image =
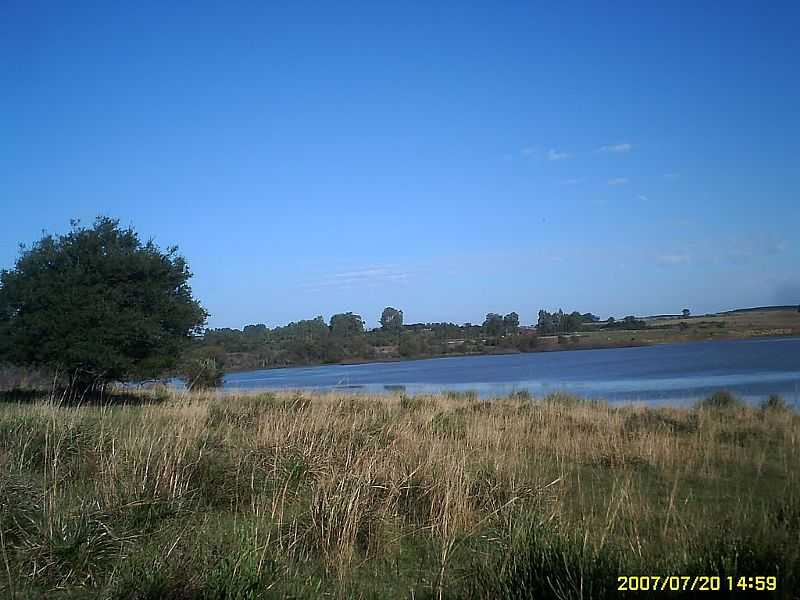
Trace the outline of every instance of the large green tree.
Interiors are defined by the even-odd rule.
[[[87,229],[74,220],[70,232],[59,236],[45,235],[28,249],[24,247],[13,269],[0,271],[0,358],[19,365],[38,365],[48,367],[64,375],[74,391],[114,380],[121,381],[155,377],[174,367],[181,351],[192,334],[199,333],[208,315],[193,297],[189,283],[191,273],[185,260],[173,246],[162,251],[152,240],[143,243],[133,229],[120,227],[118,220],[100,217]]]
[[[519,329],[519,315],[515,312],[511,312],[503,317],[503,326],[505,334],[514,334],[518,333]]]
[[[482,326],[485,334],[489,336],[498,336],[502,334],[504,325],[503,317],[499,314],[493,313],[488,313]]]
[[[381,328],[386,331],[396,331],[402,329],[403,323],[403,311],[392,307],[386,307],[382,312],[380,319]]]
[[[330,333],[335,337],[349,337],[364,334],[364,323],[361,316],[350,312],[332,315],[330,322]]]

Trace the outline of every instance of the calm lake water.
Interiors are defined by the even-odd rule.
[[[509,355],[456,357],[398,362],[262,370],[229,374],[225,379],[225,388],[252,389],[276,389],[295,388],[373,393],[404,390],[409,394],[453,390],[475,390],[481,397],[494,397],[525,389],[537,396],[559,390],[612,401],[643,401],[659,403],[686,404],[719,389],[727,389],[750,401],[758,401],[772,393],[782,394],[787,401],[800,407],[800,337],[732,341],[712,341],[631,348],[534,353]]]

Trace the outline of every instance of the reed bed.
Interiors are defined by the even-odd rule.
[[[0,403],[0,595],[11,598],[216,599],[295,598],[616,598],[618,575],[776,575],[780,582],[772,597],[794,597],[800,563],[800,415],[777,401],[758,409],[718,399],[690,409],[615,406],[559,394],[535,399],[523,394],[487,401],[468,394],[358,396],[337,394],[181,392],[164,390],[140,393],[137,404],[65,406],[45,397]]]

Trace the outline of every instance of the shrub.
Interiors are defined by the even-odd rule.
[[[532,401],[533,397],[529,390],[525,389],[517,390],[509,394],[508,397],[509,400],[516,400],[522,402],[528,402]]]
[[[190,361],[186,366],[184,370],[185,384],[187,389],[192,390],[215,388],[219,387],[223,384],[224,372],[222,368],[217,365],[215,359],[211,358]]]
[[[782,412],[787,411],[789,407],[785,401],[780,395],[776,394],[771,394],[768,398],[761,403],[760,407],[763,411],[767,411]]]
[[[720,410],[730,410],[743,407],[745,403],[730,392],[726,390],[722,390],[713,393],[712,395],[702,400],[697,403],[697,408],[703,409]]]

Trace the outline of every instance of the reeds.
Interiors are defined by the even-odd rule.
[[[418,397],[288,393],[222,394],[210,392],[162,392],[149,403],[116,407],[66,407],[46,401],[0,404],[0,517],[4,595],[22,597],[58,592],[62,597],[166,598],[357,597],[614,597],[616,574],[704,574],[779,575],[783,591],[798,583],[800,415],[775,400],[757,410],[720,397],[695,409],[618,407],[559,394],[538,400],[524,393],[486,402],[469,393]]]

